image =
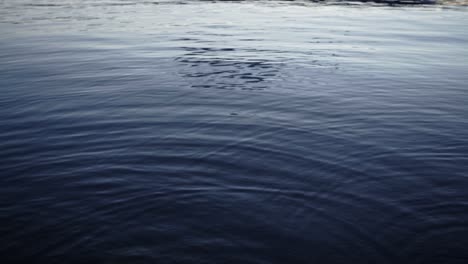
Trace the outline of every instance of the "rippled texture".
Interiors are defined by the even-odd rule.
[[[293,2],[207,2],[87,0],[52,1],[0,0],[0,196],[0,254],[2,262],[57,263],[468,263],[468,104],[468,9],[454,6],[392,7],[366,5],[350,6]]]

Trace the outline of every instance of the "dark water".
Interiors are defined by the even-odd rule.
[[[0,0],[0,262],[34,263],[468,263],[468,8],[453,6],[392,7],[369,5],[346,6],[297,2],[242,2],[238,3],[83,0],[52,1]]]

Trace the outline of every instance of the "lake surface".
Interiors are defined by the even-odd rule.
[[[468,8],[454,5],[390,6],[371,4],[262,1],[233,2],[78,0],[1,0],[0,5],[0,257],[3,263],[434,263],[468,263]]]

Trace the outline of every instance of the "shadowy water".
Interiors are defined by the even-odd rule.
[[[398,263],[466,263],[468,259],[468,120],[468,49],[468,8],[448,5],[393,7],[371,4],[346,6],[326,3],[261,1],[238,2],[77,0],[56,1],[0,0],[0,255],[3,263]]]

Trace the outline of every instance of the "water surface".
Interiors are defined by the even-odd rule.
[[[400,6],[263,1],[232,2],[79,0],[54,1],[0,0],[0,256],[5,262],[60,263],[207,263],[467,263],[468,259],[468,106],[468,8],[444,5]]]

